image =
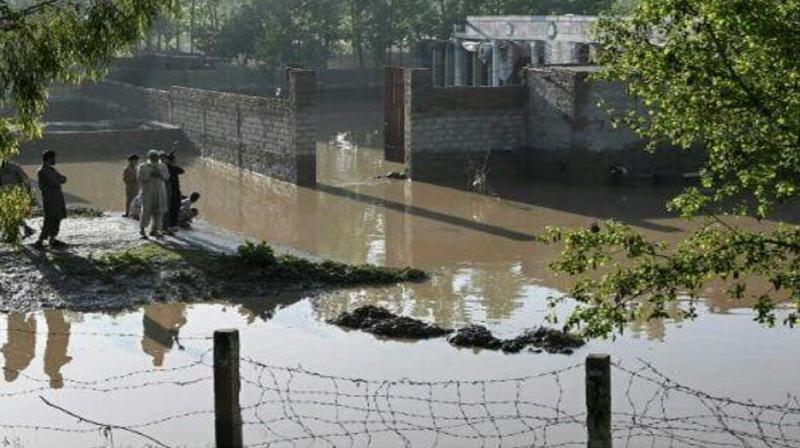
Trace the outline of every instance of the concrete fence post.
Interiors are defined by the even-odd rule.
[[[587,357],[586,364],[586,393],[588,448],[613,448],[611,425],[612,405],[611,394],[611,367],[610,356],[605,354],[592,354]]]
[[[239,353],[239,334],[237,330],[220,330],[214,332],[214,391],[215,413],[215,439],[217,448],[239,448],[243,446],[241,413],[239,400],[240,392]]]

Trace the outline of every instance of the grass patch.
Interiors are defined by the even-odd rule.
[[[133,247],[96,256],[85,257],[66,252],[50,252],[45,255],[46,263],[62,274],[73,278],[113,282],[117,276],[140,277],[164,274],[170,282],[188,284],[209,281],[220,286],[230,285],[240,288],[258,290],[260,286],[276,283],[284,284],[349,286],[354,285],[377,285],[426,280],[426,272],[410,268],[388,268],[371,265],[351,265],[333,261],[315,262],[289,255],[276,256],[272,248],[266,243],[248,243],[240,247],[234,255],[218,255],[201,250],[166,247],[151,242]]]
[[[387,284],[414,281],[422,281],[427,279],[427,274],[421,270],[410,268],[389,268],[372,265],[353,265],[332,261],[314,262],[290,255],[275,256],[274,251],[267,243],[257,243],[248,242],[240,247],[235,255],[226,257],[222,260],[231,271],[246,275],[265,277],[287,281],[312,282],[339,285],[374,284]]]
[[[184,257],[178,252],[156,244],[144,244],[139,246],[122,251],[105,254],[97,260],[97,264],[100,269],[110,273],[117,274],[140,275],[145,273],[154,271],[156,267],[176,266],[184,260]]]

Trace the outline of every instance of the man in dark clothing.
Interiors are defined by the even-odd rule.
[[[163,160],[167,165],[169,173],[169,179],[167,183],[167,189],[169,209],[164,223],[165,233],[172,234],[177,228],[179,220],[179,216],[182,203],[182,197],[180,181],[180,176],[186,172],[176,164],[176,160],[175,153],[174,152],[164,156]]]
[[[42,204],[44,211],[44,223],[38,240],[34,246],[38,248],[43,247],[44,240],[48,239],[51,247],[64,247],[66,244],[56,239],[60,230],[61,221],[66,218],[66,208],[65,199],[62,190],[62,185],[67,182],[67,178],[62,175],[55,169],[56,159],[56,153],[50,150],[46,150],[42,155],[43,163],[38,172],[38,180],[42,198]]]

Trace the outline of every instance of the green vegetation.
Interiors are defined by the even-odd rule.
[[[16,154],[21,140],[41,137],[40,120],[45,108],[48,88],[53,82],[76,83],[84,79],[99,77],[117,51],[140,39],[156,17],[171,10],[176,4],[175,0],[115,0],[84,2],[60,0],[31,0],[0,3],[0,89],[4,93],[0,106],[14,109],[14,115],[0,118],[0,160],[8,160]],[[20,238],[14,231],[29,212],[29,207],[0,207],[0,239],[15,242]],[[19,196],[15,197],[13,192],[0,192],[0,203],[6,205],[18,202]]]
[[[355,266],[329,261],[317,263],[293,256],[284,255],[276,257],[272,248],[266,243],[248,243],[239,248],[235,255],[216,255],[198,249],[164,246],[152,243],[147,243],[123,250],[103,254],[97,257],[80,257],[68,252],[49,252],[46,256],[46,263],[65,274],[76,277],[91,277],[103,279],[111,279],[116,276],[137,277],[165,273],[180,281],[191,281],[202,279],[221,285],[236,285],[241,288],[254,290],[264,285],[297,283],[305,286],[324,285],[354,285],[387,284],[427,279],[425,272],[409,268],[398,269],[386,268],[369,265]]]
[[[239,275],[285,281],[298,281],[339,285],[372,284],[387,284],[412,281],[421,281],[426,279],[427,275],[422,271],[410,268],[395,269],[369,265],[360,265],[356,266],[332,261],[312,262],[305,259],[289,255],[275,256],[272,248],[264,242],[257,244],[249,242],[239,248],[236,255],[220,259],[221,265],[226,267],[224,275]]]
[[[323,67],[337,55],[351,55],[362,66],[382,67],[386,63],[390,48],[395,47],[410,49],[415,42],[427,38],[448,39],[455,24],[462,22],[467,15],[530,15],[554,13],[595,14],[609,10],[617,4],[630,3],[631,0],[330,0],[300,1],[271,0],[196,0],[182,2],[182,13],[177,20],[160,22],[147,44],[152,48],[174,47],[186,49],[186,41],[181,47],[181,35],[188,34],[191,49],[199,49],[209,54],[224,57],[242,56],[266,62],[269,66],[301,65],[315,68]]]
[[[14,188],[4,188],[0,189],[0,241],[7,243],[15,244],[19,242],[21,238],[21,233],[22,217],[29,216],[31,209],[31,197],[29,192],[24,187],[16,187]]]
[[[115,252],[103,255],[98,259],[97,264],[103,271],[114,273],[122,273],[130,275],[137,275],[154,271],[157,266],[178,266],[184,259],[180,252],[166,247],[155,244],[145,244],[119,252]]]
[[[649,242],[628,227],[613,222],[593,229],[572,231],[551,230],[548,239],[566,243],[562,258],[552,265],[556,271],[579,277],[572,295],[580,304],[567,325],[581,326],[592,336],[607,336],[638,317],[661,318],[676,304],[683,317],[695,317],[695,304],[703,286],[712,281],[728,282],[730,299],[753,302],[757,321],[771,326],[781,322],[794,327],[800,317],[800,228],[792,225],[770,226],[760,233],[739,228],[732,216],[750,216],[762,221],[779,205],[796,201],[800,186],[800,60],[795,56],[800,49],[800,0],[640,0],[627,18],[605,18],[598,27],[604,69],[599,79],[624,82],[648,110],[645,115],[630,111],[619,119],[655,144],[665,143],[707,153],[708,160],[701,173],[701,186],[690,188],[668,205],[673,210],[702,222],[702,227],[676,246]]]

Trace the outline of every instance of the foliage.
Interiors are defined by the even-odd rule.
[[[21,238],[21,227],[24,222],[24,218],[30,214],[32,201],[30,194],[25,187],[16,187],[12,188],[4,188],[0,189],[0,237],[2,241],[6,243],[15,244],[19,242]]]
[[[242,245],[237,248],[236,259],[240,264],[251,267],[270,267],[275,265],[276,259],[274,252],[271,246],[264,242],[259,243],[258,244],[248,241],[243,245]]]
[[[168,11],[174,6],[176,0],[112,0],[102,1],[34,0],[0,3],[0,88],[4,93],[0,106],[14,110],[13,116],[0,117],[0,161],[12,158],[17,152],[20,140],[41,137],[40,118],[45,109],[48,87],[54,82],[75,83],[87,78],[97,78],[117,51],[140,38],[144,30],[148,28],[157,14]],[[21,221],[30,210],[17,207],[0,208],[0,220],[7,223]],[[1,230],[3,239],[16,241],[8,227]],[[12,203],[14,198],[2,198],[3,203]],[[10,194],[4,191],[0,196]]]
[[[123,273],[129,275],[139,275],[153,271],[156,266],[163,265],[175,265],[181,262],[183,258],[179,253],[155,244],[144,244],[132,248],[121,251],[108,253],[100,257],[97,262],[97,266],[103,271],[113,273]]]
[[[643,310],[650,310],[648,318],[664,318],[666,307],[681,302],[687,317],[694,317],[694,302],[703,286],[713,279],[732,282],[731,298],[752,300],[758,321],[770,325],[777,323],[776,308],[781,303],[790,308],[783,323],[795,325],[800,304],[800,229],[791,225],[771,226],[764,232],[747,231],[733,226],[730,215],[747,215],[763,220],[776,206],[797,197],[800,178],[800,60],[795,56],[800,47],[800,0],[639,0],[628,17],[605,17],[596,32],[603,48],[600,61],[605,67],[598,79],[625,82],[629,93],[640,100],[646,111],[628,111],[620,116],[622,122],[656,145],[671,144],[687,150],[704,151],[708,160],[701,173],[701,186],[688,189],[669,205],[687,218],[703,214],[705,225],[675,247],[647,242],[630,228],[614,223],[588,230],[549,232],[550,239],[563,240],[567,248],[553,267],[556,271],[581,277],[572,293],[580,305],[567,324],[585,325],[588,334],[605,336],[619,329]],[[611,255],[621,251],[624,263]],[[755,292],[758,284],[768,285]]]
[[[204,34],[202,49],[217,56],[234,57],[241,54],[251,59],[258,59],[276,67],[292,64],[323,68],[335,54],[352,54],[361,66],[381,66],[385,64],[388,50],[393,47],[409,47],[418,40],[429,38],[448,39],[455,25],[463,21],[467,15],[490,14],[513,14],[526,15],[556,13],[596,14],[609,9],[615,1],[608,0],[354,0],[246,0],[239,6],[228,11],[227,21]]]
[[[222,259],[223,265],[229,267],[228,272],[222,271],[224,275],[231,275],[230,269],[235,271],[235,275],[256,276],[261,279],[267,278],[288,281],[302,281],[341,285],[370,284],[386,284],[411,281],[421,281],[428,277],[423,271],[411,268],[394,269],[370,265],[356,266],[328,260],[320,262],[314,262],[301,258],[289,255],[275,256],[273,249],[266,242],[258,243],[247,242],[237,249],[237,254],[228,260]]]

